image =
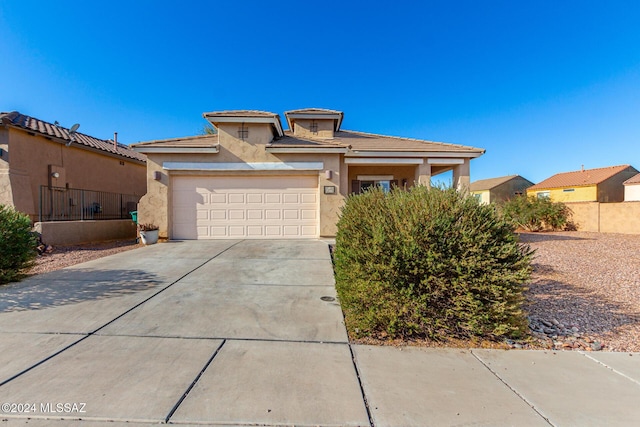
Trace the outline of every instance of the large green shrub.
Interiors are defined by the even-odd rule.
[[[0,205],[0,283],[6,283],[17,279],[24,270],[31,266],[36,256],[36,239],[31,232],[31,222],[28,216],[19,212],[8,206]]]
[[[500,204],[499,209],[504,218],[516,227],[529,231],[558,230],[564,229],[570,225],[570,221],[571,211],[566,205],[560,202],[553,202],[547,197],[540,198],[523,195],[518,196]]]
[[[337,289],[349,331],[355,337],[425,338],[520,337],[526,329],[526,320],[521,310],[523,299],[523,284],[530,278],[532,250],[519,244],[511,226],[500,218],[493,207],[479,204],[473,198],[464,196],[452,189],[430,189],[417,185],[408,191],[396,190],[386,193],[380,189],[372,189],[362,194],[348,197],[339,220],[334,257]]]

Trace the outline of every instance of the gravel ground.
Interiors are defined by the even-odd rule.
[[[533,261],[534,272],[530,286],[526,294],[530,325],[534,335],[542,339],[548,347],[567,349],[640,352],[640,235],[631,235],[577,232],[557,232],[553,233],[521,233],[521,241],[537,250]]]
[[[141,245],[132,240],[125,241],[114,241],[101,243],[71,246],[57,247],[53,247],[52,253],[46,253],[37,257],[35,266],[29,270],[28,275],[40,274],[60,269],[91,260],[140,247]]]

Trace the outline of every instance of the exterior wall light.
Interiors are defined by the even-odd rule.
[[[55,179],[59,178],[60,174],[57,172],[53,172],[51,175],[52,178],[57,178]]]
[[[330,170],[325,170],[325,178],[327,179],[331,179],[332,177],[332,171]]]

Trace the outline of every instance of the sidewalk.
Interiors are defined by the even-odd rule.
[[[640,354],[402,348],[349,345],[337,301],[327,244],[320,241],[246,241],[172,242],[138,249],[0,287],[0,403],[4,403],[0,417],[4,425],[67,425],[142,426],[166,423],[184,425],[235,425],[436,426],[471,425],[504,426],[640,425]]]

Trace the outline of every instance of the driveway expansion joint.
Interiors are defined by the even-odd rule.
[[[551,426],[556,427],[549,419],[536,408],[534,404],[527,399],[520,393],[515,389],[508,384],[501,376],[486,363],[482,360],[480,356],[478,355],[471,348],[470,352],[484,367],[519,398],[537,414]]]
[[[356,357],[352,347],[351,343],[348,343],[349,353],[350,351],[351,358],[357,379],[363,401],[366,411],[370,427],[375,427],[375,425],[366,393],[363,385],[361,376],[360,371],[358,367]]]
[[[637,380],[619,371],[605,363],[599,360],[598,360],[590,355],[583,352],[578,352],[581,354],[600,365],[621,376],[626,379],[631,381],[639,385],[640,385],[640,381]]]
[[[204,262],[183,275],[171,283],[156,292],[150,296],[127,310],[108,322],[91,332],[89,334],[95,334],[102,329],[103,329],[147,302],[176,284],[182,280],[186,277],[202,267],[227,251],[240,243],[242,241],[239,241],[226,248]]]
[[[201,370],[184,393],[165,418],[164,421],[166,425],[182,403],[187,397],[190,392],[195,386],[198,382],[204,373],[219,353],[222,348],[225,344],[227,340],[223,340],[221,344],[217,348]]]

